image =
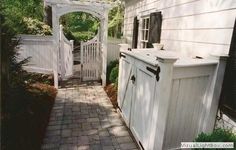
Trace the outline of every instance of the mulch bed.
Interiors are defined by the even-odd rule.
[[[117,97],[117,89],[112,82],[111,84],[110,84],[105,87],[104,88],[105,91],[110,99],[110,101],[111,101],[114,108],[118,108]]]
[[[3,112],[1,116],[2,128],[1,126],[2,132],[1,150],[40,150],[49,120],[51,110],[53,106],[57,91],[52,85],[39,82],[31,82],[27,87],[14,89],[12,95],[9,95],[8,101],[5,106],[3,105],[7,111]],[[36,75],[38,80],[42,79]],[[43,78],[49,78],[44,76],[43,76]]]

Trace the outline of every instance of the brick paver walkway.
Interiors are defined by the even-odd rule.
[[[42,146],[42,150],[105,150],[122,149],[120,150],[138,149],[135,143],[131,137],[126,126],[124,124],[112,105],[103,89],[100,85],[94,85],[90,86],[86,85],[82,85],[78,87],[59,89],[58,93],[52,112],[43,145]]]

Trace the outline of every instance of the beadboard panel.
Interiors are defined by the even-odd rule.
[[[170,100],[169,116],[168,121],[173,122],[171,123],[167,123],[167,134],[166,138],[165,147],[167,149],[172,148],[176,148],[180,147],[180,143],[184,141],[186,142],[190,142],[197,136],[198,132],[198,124],[201,113],[202,110],[205,109],[203,104],[204,98],[203,96],[207,86],[209,80],[209,76],[203,76],[201,77],[190,78],[178,79],[174,80],[172,86],[172,96]],[[186,93],[187,90],[192,91]],[[185,107],[185,110],[181,109]],[[170,148],[169,145],[173,145]]]

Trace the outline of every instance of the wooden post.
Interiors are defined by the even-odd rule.
[[[96,56],[95,61],[99,64],[101,64],[101,53],[100,55],[101,49],[99,40],[99,36],[101,35],[98,35],[96,46],[95,50],[96,48],[96,55],[95,53]],[[102,66],[100,65],[96,66],[99,68],[96,70],[96,76],[99,80],[100,76],[99,78],[100,72],[101,69],[102,71]]]
[[[61,56],[59,61],[61,62],[61,75],[63,81],[65,78],[66,71],[65,68],[65,53],[64,46],[63,31],[63,27],[64,26],[60,25],[59,36],[59,52],[61,55],[59,56]]]
[[[83,47],[83,43],[82,41],[81,41],[80,45],[81,43],[80,48],[80,54],[81,52],[80,57],[81,71],[80,73],[81,81],[83,81],[83,61],[84,63],[83,56],[83,50],[84,52]]]
[[[228,56],[213,56],[213,58],[218,60],[219,62],[213,76],[212,83],[210,87],[211,90],[206,98],[207,102],[206,103],[207,110],[206,114],[202,114],[201,119],[202,129],[199,130],[202,131],[207,132],[209,133],[213,131],[217,113],[220,97],[222,87],[224,76],[226,64],[226,59],[227,61]]]
[[[165,138],[164,136],[166,131],[166,127],[168,114],[168,110],[170,101],[171,90],[172,82],[173,70],[173,66],[177,59],[177,58],[172,57],[174,58],[158,58],[159,63],[158,64],[160,68],[160,78],[158,83],[160,88],[156,88],[155,94],[155,99],[160,99],[159,101],[155,100],[153,104],[153,115],[152,128],[151,126],[152,131],[150,137],[149,149],[158,149],[158,150],[163,148],[163,146]],[[168,78],[165,77],[169,76],[168,77]],[[161,96],[161,97],[158,96],[162,95]]]
[[[104,20],[103,18],[101,22],[102,32],[102,62],[103,60],[102,67],[102,76],[101,74],[102,81],[102,85],[105,86],[106,86],[106,73],[107,69],[106,71],[107,65],[107,44],[108,28],[108,10],[105,10],[104,13]]]
[[[74,40],[70,40],[71,46],[71,57],[70,55],[71,59],[71,65],[72,69],[71,67],[72,71],[72,77],[73,75],[73,69],[74,59],[73,55],[74,45]]]
[[[54,4],[52,7],[52,15],[53,13],[52,17],[53,23],[52,21],[53,25],[53,36],[54,40],[53,41],[54,45],[53,60],[53,65],[54,81],[54,87],[57,88],[58,88],[58,79],[59,81],[58,77],[59,63],[58,59],[59,55],[59,33],[58,35],[59,27],[59,20],[57,14],[56,7]]]

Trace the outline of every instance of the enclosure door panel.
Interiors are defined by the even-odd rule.
[[[121,109],[123,117],[127,125],[129,126],[130,114],[131,104],[133,89],[132,81],[130,79],[132,75],[133,71],[132,72],[132,67],[131,60],[128,60],[124,58],[121,58],[119,66],[120,67],[119,71],[120,71],[119,75],[119,79],[118,96],[118,104],[120,109]]]
[[[137,67],[136,74],[136,79],[135,90],[134,94],[135,94],[133,101],[132,107],[131,124],[131,129],[134,133],[136,138],[137,139],[141,142],[144,149],[148,148],[148,141],[150,133],[150,127],[152,115],[152,110],[154,94],[154,90],[156,81],[154,74],[146,70],[147,65],[140,63],[139,63],[135,66]]]

